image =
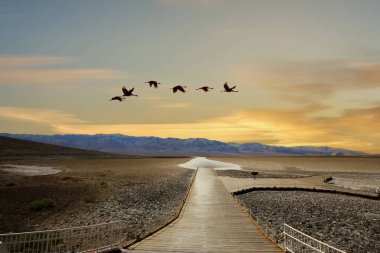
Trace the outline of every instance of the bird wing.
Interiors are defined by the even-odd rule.
[[[231,89],[235,89],[236,87],[237,86],[233,86],[232,88],[231,86]]]
[[[224,85],[224,89],[227,90],[229,89],[229,87],[227,83],[227,81]]]
[[[134,86],[133,88],[129,90],[129,93],[132,93],[134,90]]]
[[[124,87],[123,85],[122,90],[124,94],[124,95],[128,95],[129,91],[127,90],[125,86]]]
[[[183,92],[187,92],[185,90],[182,86],[178,86],[178,90],[179,90]]]

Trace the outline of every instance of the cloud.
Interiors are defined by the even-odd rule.
[[[347,107],[367,107],[377,101],[376,94],[380,95],[380,63],[367,61],[341,60],[334,61],[300,62],[264,63],[243,65],[233,68],[236,78],[240,78],[241,82],[266,94],[268,103],[277,106],[295,106],[301,109],[305,107],[312,108],[317,104],[320,113],[331,114],[339,114]],[[366,93],[366,101],[357,102],[355,105],[348,103],[355,98],[362,98]]]
[[[76,84],[85,81],[103,80],[123,78],[125,77],[121,72],[109,69],[99,68],[68,68],[56,67],[52,68],[52,65],[59,63],[65,63],[73,61],[75,58],[68,57],[46,56],[0,56],[0,85],[8,85],[13,84],[22,85],[37,85]],[[43,68],[40,66],[46,66]]]
[[[147,100],[151,100],[155,101],[156,100],[161,100],[165,98],[161,96],[147,96],[149,97],[144,97],[141,99]]]
[[[68,84],[71,82],[76,82],[88,80],[102,80],[122,78],[124,76],[117,71],[106,69],[59,69],[57,70],[0,70],[0,84],[38,84],[42,85],[57,84]]]
[[[9,119],[16,120],[24,121],[34,123],[46,124],[54,126],[54,125],[67,124],[80,124],[86,122],[78,118],[74,115],[57,110],[36,108],[7,107],[2,106],[0,109],[0,117]]]
[[[326,94],[344,89],[363,89],[380,87],[380,63],[375,62],[355,61],[340,61],[303,62],[290,62],[263,64],[253,64],[245,66],[237,66],[235,69],[236,75],[246,82],[250,83],[255,86],[265,87],[282,91],[318,94]]]
[[[192,105],[188,103],[167,103],[169,104],[164,104],[157,106],[161,108],[174,109],[179,109],[191,107]]]
[[[108,133],[120,133],[128,135],[141,136],[153,135],[165,138],[169,137],[186,138],[207,138],[230,142],[263,142],[274,145],[294,146],[303,145],[328,146],[380,153],[380,134],[378,130],[380,127],[380,106],[358,110],[351,110],[340,116],[326,118],[310,118],[308,110],[262,109],[257,109],[245,110],[226,116],[193,123],[181,124],[136,124],[96,125],[86,124],[86,127],[78,125],[59,125],[55,130],[60,133],[81,133],[85,134]]]
[[[71,62],[75,60],[76,59],[72,57],[58,56],[46,56],[40,55],[28,56],[0,55],[0,68],[12,68],[31,67],[35,67],[45,65],[50,65],[60,63],[64,63]]]

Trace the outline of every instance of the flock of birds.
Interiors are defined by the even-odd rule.
[[[128,90],[124,85],[122,88],[123,95],[117,96],[112,97],[109,101],[113,100],[122,102],[125,98],[126,97],[135,96],[139,96],[134,94],[133,95],[134,87]],[[187,92],[186,91],[187,86],[177,85],[173,87],[172,86],[173,93],[177,93],[178,91],[183,93]],[[227,82],[225,82],[223,86],[224,90],[220,91],[223,92],[239,92],[235,90],[236,86],[230,87],[229,86]],[[158,88],[159,82],[152,80],[150,81],[144,82],[150,85],[148,86],[151,87]],[[197,90],[202,90],[205,92],[210,92],[213,88],[208,86],[204,86],[196,89]]]

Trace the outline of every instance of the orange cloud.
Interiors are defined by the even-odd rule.
[[[75,60],[76,59],[72,57],[58,56],[44,56],[40,55],[28,56],[24,56],[4,55],[0,55],[0,68],[13,68],[30,67],[34,67],[44,65],[50,65],[60,63],[64,63],[71,62]]]
[[[315,113],[314,115],[338,115],[343,113],[346,108],[361,108],[370,107],[377,102],[380,95],[380,63],[365,61],[348,61],[339,60],[335,61],[307,62],[288,62],[278,63],[256,64],[236,66],[233,70],[235,78],[239,78],[244,85],[257,90],[266,95],[265,106],[269,107],[286,108],[298,108],[301,110],[307,108]]]
[[[147,96],[149,97],[144,97],[141,99],[147,100],[151,100],[155,101],[156,100],[161,100],[165,98],[161,96]]]
[[[2,106],[4,107],[0,107],[0,118],[6,118],[14,120],[19,120],[28,122],[46,124],[50,125],[59,124],[80,124],[86,122],[76,117],[75,115],[62,112],[58,110],[47,109],[33,108],[10,107],[6,107]]]
[[[164,104],[157,106],[161,108],[174,109],[179,109],[191,107],[192,105],[188,103],[171,103],[167,104]]]
[[[323,93],[338,89],[358,89],[380,87],[380,63],[352,61],[327,61],[323,62],[291,62],[264,64],[257,65],[253,64],[248,66],[238,66],[235,70],[237,75],[245,81],[259,85],[265,85],[270,88],[290,89],[290,91],[313,92]]]
[[[110,69],[96,68],[41,68],[41,65],[48,65],[50,66],[57,63],[66,63],[74,60],[74,58],[68,57],[44,56],[0,56],[0,84],[7,85],[12,84],[25,85],[42,85],[69,84],[89,80],[93,80],[116,79],[125,77],[121,72]]]
[[[105,69],[60,69],[58,70],[0,70],[0,84],[59,84],[76,81],[90,80],[109,79],[115,79],[124,77],[122,74],[116,71]]]

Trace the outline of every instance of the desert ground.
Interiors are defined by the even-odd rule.
[[[131,239],[142,236],[151,230],[169,221],[181,205],[193,174],[195,170],[183,169],[176,165],[190,160],[186,158],[144,158],[142,159],[67,159],[27,160],[0,161],[0,209],[0,232],[15,232],[50,229],[86,225],[119,220],[123,220],[127,222]],[[54,168],[63,171],[57,174],[30,176],[14,173],[2,169],[11,165],[28,165]],[[31,210],[29,206],[32,201],[46,198],[53,199],[54,207],[39,211]]]
[[[129,228],[129,238],[133,239],[141,237],[170,220],[175,214],[183,201],[195,170],[180,168],[178,164],[186,163],[192,158],[139,158],[117,159],[88,159],[74,158],[66,159],[0,160],[0,204],[1,213],[0,218],[1,232],[13,232],[38,230],[85,225],[118,220],[126,221]],[[380,201],[336,194],[295,191],[255,191],[238,196],[246,208],[251,209],[255,216],[267,221],[268,225],[280,236],[282,229],[282,223],[286,223],[316,238],[349,252],[380,252]],[[376,185],[380,178],[380,158],[362,157],[211,157],[210,159],[241,165],[241,169],[237,166],[230,170],[226,167],[218,171],[219,175],[224,178],[252,179],[251,171],[259,171],[258,179],[273,180],[308,180],[312,184],[316,178],[332,177],[337,187],[351,187],[357,181]],[[29,176],[13,173],[1,169],[13,166],[37,166],[62,171],[56,174]],[[55,207],[46,210],[34,211],[28,207],[33,200],[47,198],[54,199]]]

